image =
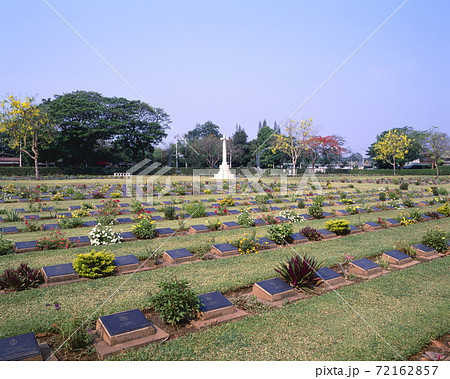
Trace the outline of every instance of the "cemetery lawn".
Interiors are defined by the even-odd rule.
[[[446,279],[450,276],[449,256],[429,263],[425,263],[375,279],[320,296],[286,305],[282,308],[196,333],[167,342],[153,345],[112,358],[118,360],[308,360],[406,360],[418,351],[431,340],[449,332],[448,304],[450,295],[450,283]]]

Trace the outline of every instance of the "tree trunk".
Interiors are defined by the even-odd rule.
[[[435,164],[436,168],[436,176],[438,177],[439,176],[439,172],[438,163],[436,160]]]
[[[293,158],[292,160],[293,166],[293,176],[296,176],[297,174],[296,168],[296,164],[297,160]]]
[[[393,157],[393,162],[394,176],[396,176],[396,166],[395,157]]]
[[[38,180],[40,179],[39,173],[38,162],[38,157],[36,156],[34,157],[35,171],[35,179]]]

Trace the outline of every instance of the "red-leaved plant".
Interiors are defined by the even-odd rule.
[[[315,281],[320,280],[315,275],[316,271],[320,268],[321,264],[316,258],[310,257],[306,255],[302,256],[297,254],[292,257],[287,259],[286,263],[280,263],[274,270],[281,275],[284,280],[294,287],[300,288],[311,284]]]

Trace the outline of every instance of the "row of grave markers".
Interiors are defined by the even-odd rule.
[[[96,324],[96,334],[94,345],[100,359],[116,354],[128,348],[138,348],[159,341],[168,339],[169,335],[146,318],[139,308],[98,317]],[[198,330],[209,325],[215,325],[244,317],[248,313],[237,308],[219,291],[198,295],[200,302],[200,318],[191,322]],[[0,340],[0,361],[49,360],[56,360],[55,356],[51,354],[47,344],[38,344],[34,333],[28,333],[6,338]],[[252,292],[260,301],[276,306],[288,300],[293,301],[303,297],[301,293],[280,278],[273,278],[257,282],[253,285]],[[366,258],[362,258],[349,262],[349,273],[367,279],[375,278],[387,273],[381,266]],[[321,267],[314,276],[321,280],[320,286],[330,289],[335,289],[352,283],[337,272],[327,267]],[[397,250],[384,252],[383,257],[387,258],[392,265],[397,268],[405,268],[420,263],[411,259],[411,257]],[[429,260],[444,256],[433,249],[423,244],[412,245],[420,257]]]

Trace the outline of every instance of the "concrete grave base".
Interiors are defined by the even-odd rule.
[[[164,252],[162,257],[164,262],[168,263],[169,264],[176,264],[194,261],[197,259],[194,254],[191,256],[178,258],[174,259],[171,257],[165,252]]]
[[[159,328],[155,325],[153,325],[156,331],[154,334],[149,335],[138,338],[125,342],[118,343],[112,346],[108,345],[105,341],[101,340],[93,344],[97,352],[99,359],[103,359],[108,357],[119,353],[126,349],[132,348],[136,349],[147,345],[153,343],[163,340],[168,339],[169,334]]]
[[[219,325],[227,322],[233,320],[239,319],[248,315],[248,313],[242,310],[236,309],[233,305],[232,307],[230,307],[219,309],[219,311],[223,311],[228,308],[234,308],[233,312],[227,314],[219,315],[216,317],[192,321],[191,323],[195,328],[200,329],[210,326]],[[208,313],[210,312],[205,312]]]
[[[363,270],[363,269],[351,263],[350,261],[349,266],[349,273],[365,279],[372,279],[381,276],[385,275],[390,272],[381,268],[383,267],[378,267],[371,269],[367,270]]]
[[[213,246],[212,246],[210,250],[211,253],[222,257],[231,255],[235,255],[239,253],[238,249],[227,251],[221,251]]]
[[[415,265],[419,263],[418,261],[414,261],[412,258],[407,258],[400,260],[396,259],[393,257],[389,255],[384,253],[381,258],[384,258],[388,260],[390,266],[394,268],[407,268]]]
[[[45,284],[46,283],[50,283],[69,282],[80,281],[80,276],[76,273],[47,277],[45,271],[41,269],[41,272],[43,276]]]
[[[295,290],[294,288],[285,291],[272,294],[266,290],[257,283],[256,282],[253,286],[252,290],[252,294],[258,298],[259,300],[263,300],[267,302],[271,303],[288,298],[290,298],[294,297],[298,294]]]

